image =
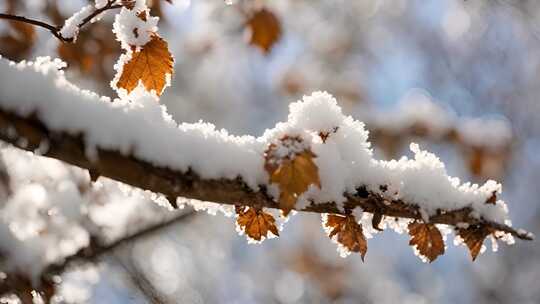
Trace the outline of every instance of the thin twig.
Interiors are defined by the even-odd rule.
[[[163,229],[185,220],[198,213],[192,210],[170,219],[147,227],[139,231],[121,238],[109,244],[105,244],[96,237],[91,239],[90,245],[80,250],[75,254],[65,258],[61,263],[53,264],[46,268],[43,274],[49,276],[60,274],[72,263],[76,261],[93,261],[98,259],[104,255],[109,253],[127,244],[149,236]]]
[[[22,295],[26,291],[37,288],[50,292],[48,289],[54,288],[54,276],[62,274],[72,263],[79,262],[91,262],[97,260],[103,256],[110,253],[127,244],[149,236],[163,229],[185,220],[196,214],[194,211],[188,211],[166,221],[151,225],[132,234],[123,237],[111,243],[105,244],[96,237],[92,237],[88,246],[80,250],[76,253],[70,256],[66,257],[63,261],[56,264],[51,264],[42,272],[40,286],[33,286],[37,282],[33,282],[26,277],[18,273],[8,273],[5,279],[0,279],[0,297],[10,294]]]
[[[6,14],[0,13],[0,19],[5,19],[13,21],[21,22],[33,25],[44,28],[50,31],[54,36],[60,40],[65,41],[66,41],[64,37],[62,37],[59,33],[59,27],[54,26],[38,20],[31,19],[21,16]]]
[[[141,293],[150,303],[155,304],[165,304],[166,302],[163,295],[159,292],[151,281],[146,277],[145,273],[140,270],[138,266],[133,263],[133,258],[130,256],[127,257],[128,261],[123,261],[122,257],[117,256],[115,255],[114,257],[117,262],[117,264],[121,266],[126,273],[130,280],[133,286],[137,288]]]
[[[15,15],[0,13],[0,19],[4,19],[19,22],[21,22],[44,28],[51,32],[55,37],[63,42],[71,42],[75,41],[75,37],[63,37],[60,32],[62,26],[56,26],[37,20]],[[80,29],[102,13],[109,10],[120,8],[124,6],[124,4],[114,4],[117,0],[109,0],[106,5],[101,8],[95,10],[88,16],[82,20],[78,27]]]

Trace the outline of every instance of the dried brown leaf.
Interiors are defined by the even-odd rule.
[[[337,241],[351,252],[359,252],[363,261],[367,251],[367,242],[364,236],[362,226],[358,223],[353,215],[348,215],[344,216],[335,214],[328,214],[326,222],[323,224],[330,229],[329,237],[332,238],[337,235]]]
[[[492,228],[481,225],[472,225],[467,228],[459,228],[457,231],[458,235],[462,238],[464,242],[467,246],[470,252],[473,261],[476,259],[481,250],[484,241],[487,236],[494,232]]]
[[[416,246],[416,248],[421,255],[429,259],[430,262],[432,262],[440,255],[444,254],[445,250],[444,242],[441,234],[438,228],[434,224],[428,223],[421,223],[415,222],[408,225],[409,234],[411,238],[409,245]]]
[[[238,216],[237,221],[238,226],[244,231],[249,238],[259,241],[264,237],[267,238],[269,231],[276,236],[280,236],[278,230],[276,226],[274,217],[270,213],[265,213],[262,209],[258,209],[250,207],[245,208],[243,207],[237,207],[236,212]]]
[[[133,52],[131,59],[123,66],[122,72],[116,86],[124,89],[129,93],[138,86],[141,81],[147,91],[155,91],[158,96],[162,94],[167,81],[167,77],[173,73],[173,57],[169,51],[167,42],[155,34],[151,40],[138,51]]]
[[[285,216],[293,209],[299,196],[303,193],[308,190],[309,186],[313,184],[320,188],[321,185],[317,167],[313,160],[315,156],[310,150],[305,150],[292,156],[277,160],[272,157],[273,151],[277,146],[272,144],[266,151],[266,159],[265,168],[270,176],[270,182],[278,185],[280,190],[280,197],[279,199],[280,207],[283,211]],[[285,136],[284,140],[291,139]],[[275,165],[276,161],[278,161],[279,165]]]
[[[273,46],[282,36],[282,29],[281,22],[274,13],[267,9],[263,8],[255,13],[246,23],[246,27],[249,31],[250,35],[250,44],[258,47],[266,54],[270,51]]]

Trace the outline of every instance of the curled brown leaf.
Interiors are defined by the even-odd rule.
[[[253,240],[260,241],[264,238],[269,238],[269,232],[276,236],[280,236],[278,230],[276,226],[274,217],[270,214],[265,212],[261,209],[258,209],[250,207],[236,207],[236,212],[238,216],[237,221],[236,221],[238,225],[247,236]]]
[[[438,228],[434,224],[428,223],[424,223],[414,222],[408,225],[409,235],[412,237],[408,245],[415,246],[420,254],[428,259],[432,262],[440,255],[444,254],[445,250],[445,247],[442,235]]]
[[[344,216],[335,214],[328,214],[324,225],[329,231],[329,237],[332,238],[337,235],[336,241],[350,251],[360,253],[363,261],[367,251],[367,242],[364,236],[362,226],[358,223],[353,215],[348,215]]]

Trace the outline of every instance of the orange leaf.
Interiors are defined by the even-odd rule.
[[[362,226],[358,223],[353,215],[344,216],[335,214],[328,214],[326,222],[323,224],[330,229],[329,237],[332,238],[337,235],[337,242],[352,252],[359,252],[363,261],[367,250],[367,242],[364,236]]]
[[[167,77],[173,73],[173,57],[169,51],[167,42],[155,34],[151,40],[138,51],[133,52],[131,59],[123,66],[122,73],[115,87],[124,89],[129,93],[138,86],[141,81],[147,91],[155,91],[158,96],[161,95],[167,82]]]
[[[424,223],[419,223],[415,222],[408,225],[409,235],[412,237],[408,245],[415,246],[421,255],[429,259],[430,262],[434,261],[438,256],[444,254],[445,250],[444,242],[441,234],[438,228],[434,224]]]
[[[269,52],[274,44],[279,40],[282,34],[282,28],[279,20],[274,13],[266,9],[262,9],[258,11],[247,21],[246,26],[250,32],[250,44],[259,47],[265,54]]]
[[[238,216],[237,221],[238,226],[244,231],[249,238],[259,241],[261,241],[262,237],[268,237],[268,232],[270,232],[276,236],[280,236],[278,230],[276,226],[274,217],[270,214],[264,212],[260,209],[256,209],[251,207],[247,207],[247,209],[243,207],[237,207],[236,212]]]
[[[266,151],[265,168],[270,176],[270,182],[278,185],[280,190],[280,197],[279,199],[280,207],[283,211],[285,216],[293,209],[296,203],[298,196],[307,191],[310,185],[314,184],[320,188],[321,185],[317,167],[313,160],[315,156],[310,150],[306,149],[300,152],[292,152],[288,155],[280,157],[276,156],[277,144],[271,144]],[[302,143],[301,138],[285,136],[278,145],[283,145],[285,149],[292,150],[291,147]]]
[[[487,227],[480,225],[472,225],[465,229],[462,228],[458,229],[458,235],[462,238],[464,242],[467,246],[470,252],[473,262],[480,252],[484,241],[487,236],[493,232],[494,232],[492,228]]]
[[[32,49],[36,41],[36,34],[35,29],[32,25],[13,21],[8,23],[10,27],[4,35],[0,36],[0,54],[9,59],[18,61],[24,59]]]

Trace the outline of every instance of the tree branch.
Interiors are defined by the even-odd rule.
[[[266,193],[264,186],[257,192],[252,191],[240,178],[232,179],[202,179],[194,171],[180,172],[161,167],[157,167],[145,161],[121,154],[120,152],[97,147],[97,160],[91,160],[86,156],[84,134],[75,135],[64,132],[58,132],[52,131],[34,115],[23,117],[0,109],[0,138],[20,148],[31,151],[38,150],[42,142],[48,142],[49,149],[42,155],[54,158],[136,187],[164,194],[173,202],[179,197],[183,197],[226,204],[273,208],[279,208],[278,204]],[[398,200],[389,201],[376,193],[372,193],[360,187],[355,195],[348,195],[347,208],[361,207],[365,212],[380,213],[386,216],[416,219],[423,219],[417,206],[404,201]],[[441,211],[428,219],[433,223],[446,224],[455,226],[460,223],[477,224],[484,224],[494,229],[510,233],[519,239],[532,240],[533,236],[522,230],[517,230],[508,226],[473,217],[469,208],[450,211]],[[320,213],[342,213],[333,202],[322,204],[313,204],[302,210]]]
[[[124,262],[122,257],[116,257],[117,264],[121,266],[126,273],[130,280],[132,285],[141,292],[141,293],[150,303],[155,304],[165,304],[164,296],[156,289],[153,284],[146,276],[144,272],[140,270],[138,266],[132,261],[133,257],[129,256],[126,262]]]
[[[21,22],[44,28],[46,29],[58,39],[63,42],[72,42],[76,39],[63,37],[60,33],[62,26],[56,26],[37,20],[28,18],[21,16],[0,13],[0,19],[4,19],[19,22]],[[126,4],[113,4],[117,1],[113,0],[109,0],[105,6],[101,8],[97,9],[88,16],[82,20],[78,27],[79,28],[83,27],[93,19],[98,16],[105,11],[120,8]]]
[[[21,16],[0,13],[0,19],[4,19],[19,22],[25,23],[44,28],[50,31],[54,36],[60,40],[65,41],[66,41],[59,33],[59,27],[51,25],[47,23],[37,20],[31,19]]]
[[[163,229],[185,220],[196,214],[196,211],[190,211],[181,214],[173,218],[156,224],[150,225],[132,234],[130,234],[110,243],[104,243],[97,237],[92,237],[89,246],[83,248],[76,253],[64,259],[61,263],[53,264],[46,268],[42,275],[49,277],[63,273],[70,264],[77,261],[95,261],[104,255],[108,254],[121,247],[132,242],[145,238]]]
[[[62,274],[69,266],[76,262],[89,262],[97,260],[103,256],[110,253],[123,246],[149,236],[165,228],[185,220],[197,213],[193,211],[188,211],[168,220],[156,224],[152,224],[132,234],[123,237],[110,243],[103,243],[98,237],[94,236],[91,238],[90,243],[87,247],[83,248],[76,253],[67,257],[61,262],[49,265],[42,273],[39,287],[41,292],[45,291],[50,295],[55,294],[49,289],[54,288],[54,276]],[[28,297],[28,295],[35,287],[32,281],[25,276],[15,273],[9,273],[5,279],[0,279],[0,297],[4,295],[13,294],[24,297]],[[31,300],[23,303],[32,303]]]

